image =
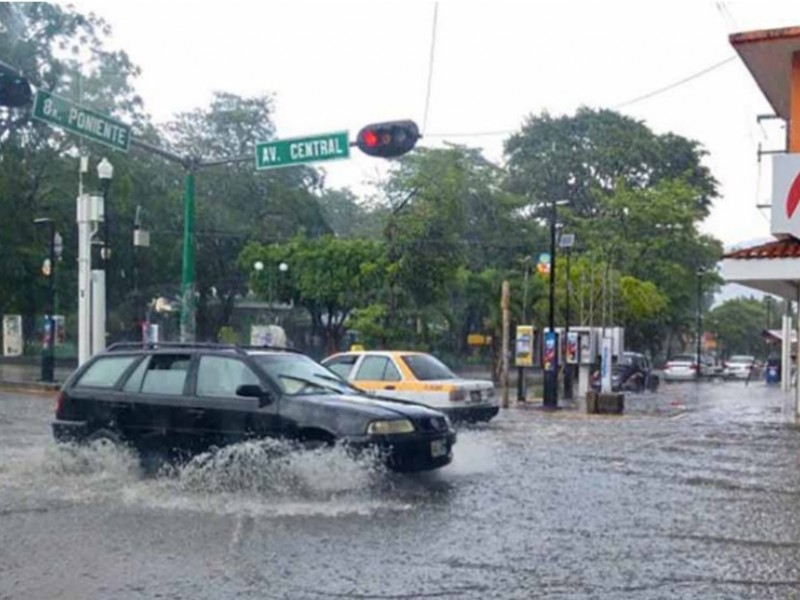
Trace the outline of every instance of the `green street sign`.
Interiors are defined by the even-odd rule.
[[[291,166],[307,163],[349,158],[349,143],[348,132],[344,131],[299,138],[286,139],[260,143],[256,144],[256,169],[261,170]]]
[[[60,97],[38,89],[36,93],[33,110],[33,118],[51,125],[59,126],[72,133],[104,144],[121,151],[128,152],[131,136],[131,127],[110,117],[98,113]]]

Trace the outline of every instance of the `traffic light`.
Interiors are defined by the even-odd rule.
[[[367,155],[386,158],[401,156],[413,149],[420,136],[418,127],[413,121],[406,120],[402,121],[395,121],[372,124],[362,128],[358,134],[356,143],[359,149]]]
[[[22,76],[12,68],[0,62],[0,106],[15,108],[23,107],[29,105],[32,99],[31,87],[27,79]]]

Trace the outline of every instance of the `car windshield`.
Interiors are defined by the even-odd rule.
[[[729,359],[728,363],[746,363],[748,364],[754,362],[754,356],[736,355],[738,356],[733,356]]]
[[[427,381],[451,379],[455,379],[456,375],[445,365],[435,357],[425,354],[415,354],[413,355],[403,355],[402,359],[412,372],[416,379],[422,381]]]
[[[300,354],[287,353],[285,354],[256,354],[252,356],[267,374],[281,389],[285,393],[289,395],[316,394],[325,393],[354,393],[354,389],[336,374],[308,357]]]
[[[672,358],[670,362],[675,363],[694,363],[696,358],[696,357],[689,355],[679,355]]]
[[[633,354],[624,354],[619,358],[618,364],[622,366],[627,366],[634,365],[637,357],[637,355]]]

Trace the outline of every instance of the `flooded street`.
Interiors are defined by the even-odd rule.
[[[622,417],[590,417],[573,411],[507,410],[489,425],[460,431],[454,464],[436,472],[413,476],[388,473],[368,456],[353,461],[340,448],[295,453],[276,443],[243,443],[155,476],[144,476],[135,457],[109,448],[56,448],[49,434],[52,400],[0,393],[0,599],[94,598],[484,598],[645,599],[800,598],[800,429],[788,423],[784,394],[763,384],[717,383],[663,385],[659,393],[628,397],[628,413]]]

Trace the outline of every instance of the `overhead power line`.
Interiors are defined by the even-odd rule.
[[[645,100],[669,91],[705,75],[735,60],[737,56],[731,56],[723,60],[690,75],[672,83],[613,106],[612,109],[617,110]],[[466,132],[454,133],[431,133],[424,136],[430,138],[454,138],[504,136],[514,134],[518,130],[494,130],[492,131]]]
[[[435,2],[434,9],[432,31],[430,52],[428,77],[426,95],[422,132],[423,134],[427,131],[427,126],[430,102],[432,85],[433,70],[434,66],[435,50],[437,33],[438,11],[438,2]]]
[[[694,80],[723,66],[735,60],[737,56],[731,56],[704,69],[677,81],[666,86],[657,89],[653,91],[634,98],[612,107],[614,110],[628,106],[661,94]]]

